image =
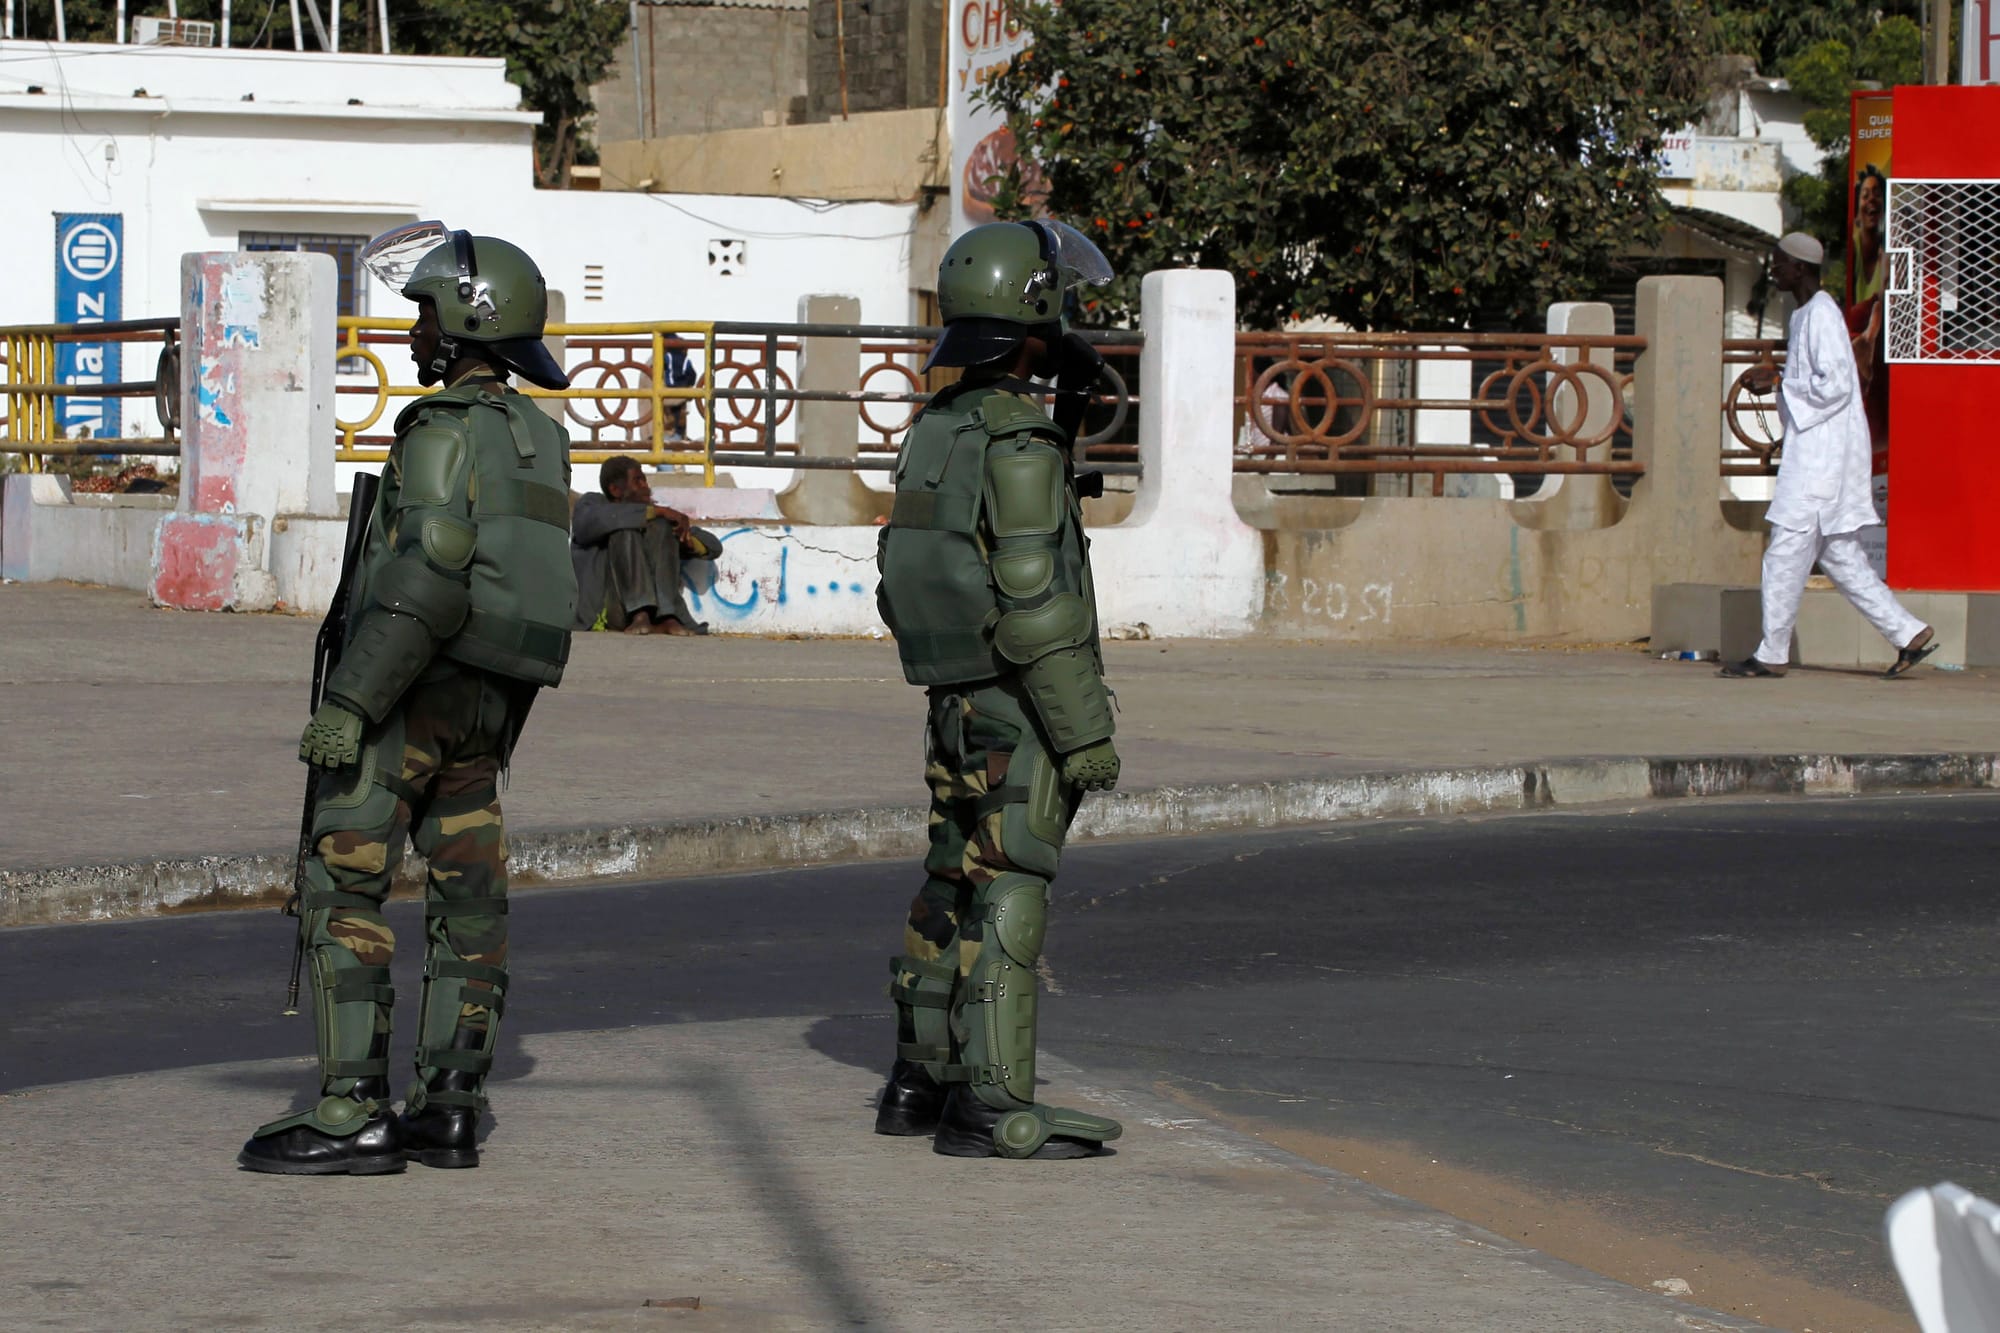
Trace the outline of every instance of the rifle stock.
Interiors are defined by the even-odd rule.
[[[363,472],[355,476],[351,493],[339,580],[316,636],[308,713],[316,712],[321,704],[326,678],[337,664],[346,636],[351,590],[362,558],[379,485],[379,475]],[[302,908],[307,863],[312,853],[312,830],[319,778],[318,766],[308,765],[300,830],[292,890],[281,910],[298,921],[284,1015],[296,1015],[305,940],[306,921]]]

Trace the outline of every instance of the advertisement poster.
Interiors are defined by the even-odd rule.
[[[86,324],[120,320],[122,316],[122,214],[55,214],[55,323]],[[119,344],[60,341],[56,344],[56,383],[70,385],[99,385],[120,380]],[[65,396],[57,399],[57,422],[65,438],[115,438],[121,434],[122,422],[118,399]]]
[[[978,92],[1031,44],[1031,37],[1016,18],[1007,0],[961,0],[952,11],[949,113],[952,154],[953,236],[994,219],[993,203],[998,183],[1016,159],[1015,142],[1001,111],[979,103]],[[1033,179],[1027,183],[1030,196],[1047,193]]]
[[[1885,212],[1891,165],[1892,96],[1885,92],[1860,92],[1852,95],[1848,205],[1846,314],[1864,390],[1864,402],[1874,450],[1874,470],[1878,476],[1887,472],[1888,380],[1883,322],[1882,292],[1887,277]]]

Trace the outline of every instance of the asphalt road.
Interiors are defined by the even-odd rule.
[[[1619,1277],[1621,1253],[1651,1246],[1736,1275],[1737,1307],[1797,1327],[1872,1326],[1865,1310],[1896,1311],[1901,1301],[1878,1239],[1882,1208],[1907,1188],[1944,1179],[1999,1197],[2000,941],[1988,868],[2000,795],[1900,800],[1677,804],[1638,811],[1415,821],[1080,847],[1067,858],[1051,926],[1043,1044],[1104,1081],[1149,1087],[1313,1157]],[[882,985],[916,873],[904,865],[866,865],[518,895],[507,1034],[812,1015],[816,1046],[854,1064],[881,1064],[891,1037]],[[289,923],[260,912],[0,932],[0,1092],[115,1073],[308,1052],[310,1020],[280,1018]],[[397,966],[404,1016],[413,1009],[419,949],[406,946]],[[404,941],[421,938],[413,903],[389,913]],[[1860,1304],[1817,1307],[1801,1291]]]

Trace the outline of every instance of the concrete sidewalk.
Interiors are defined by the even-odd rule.
[[[849,1052],[876,1046],[879,1023],[787,1017],[529,1037],[494,1094],[496,1117],[480,1170],[327,1179],[256,1176],[233,1168],[245,1129],[310,1080],[306,1060],[220,1065],[50,1087],[0,1097],[0,1141],[15,1146],[0,1194],[0,1301],[10,1328],[59,1330],[261,1328],[883,1330],[1527,1329],[1574,1333],[1749,1329],[1756,1325],[1602,1279],[1159,1103],[1149,1092],[1091,1086],[1051,1059],[1049,1097],[1119,1115],[1129,1127],[1112,1158],[1070,1163],[971,1162],[935,1156],[926,1142],[867,1133],[878,1075]]]
[[[1119,792],[1086,802],[1078,836],[1155,833],[1352,817],[1740,791],[1991,785],[2000,744],[2000,673],[1925,670],[1893,683],[1862,672],[1798,671],[1780,681],[1720,681],[1709,664],[1655,661],[1639,647],[1369,649],[1259,640],[1246,642],[1140,641],[1107,644],[1126,768]],[[314,620],[156,611],[136,594],[60,585],[0,586],[0,925],[83,919],[252,900],[288,886],[304,771],[296,759]],[[792,865],[815,859],[904,855],[920,842],[920,693],[903,683],[888,641],[581,636],[564,686],[541,694],[505,796],[520,883]]]

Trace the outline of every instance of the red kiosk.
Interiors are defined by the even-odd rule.
[[[2000,593],[2000,86],[1899,86],[1893,93],[1894,164],[1887,191],[1883,322],[1888,373],[1888,582],[1894,589],[1941,593]],[[1993,664],[2000,642],[1984,605],[1965,607],[1964,663]]]

